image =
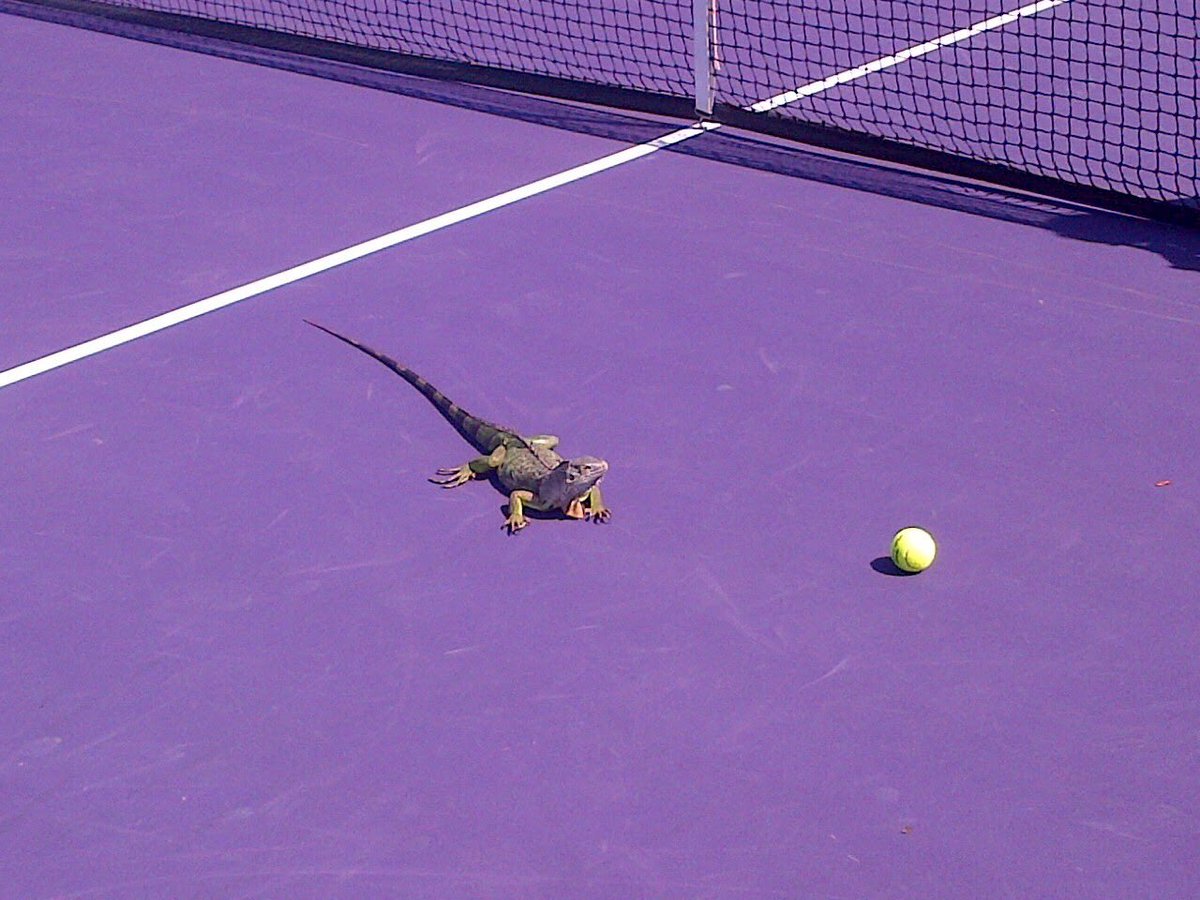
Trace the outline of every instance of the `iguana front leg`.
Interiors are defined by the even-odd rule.
[[[503,462],[506,455],[506,449],[504,445],[500,445],[490,455],[478,457],[459,467],[438,469],[436,474],[443,478],[429,478],[431,482],[447,489],[460,486],[477,477],[486,477]]]
[[[607,522],[611,516],[611,510],[604,506],[600,491],[598,485],[594,485],[587,494],[584,499],[588,507],[584,512],[584,516],[597,523]]]
[[[550,511],[551,507],[529,490],[513,490],[509,496],[509,513],[505,523],[502,527],[507,529],[510,534],[514,534],[528,525],[528,520],[523,513],[526,508],[544,512]]]
[[[527,490],[514,490],[509,497],[509,513],[503,526],[512,535],[527,526],[528,521],[524,514],[524,506],[527,502],[532,506],[534,499],[534,494]]]
[[[577,498],[571,502],[564,512],[568,518],[577,519],[590,519],[595,522],[606,522],[611,516],[611,511],[604,506],[598,486],[594,486],[581,498]]]

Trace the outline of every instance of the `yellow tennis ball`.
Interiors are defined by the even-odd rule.
[[[906,572],[915,573],[925,570],[933,563],[936,553],[936,544],[931,534],[920,527],[907,527],[897,532],[893,539],[891,547],[891,558],[898,568]]]

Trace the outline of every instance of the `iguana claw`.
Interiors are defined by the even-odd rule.
[[[527,526],[528,520],[522,515],[510,515],[507,518],[502,528],[507,530],[510,535],[516,534],[516,533]]]
[[[473,479],[474,474],[469,465],[465,465],[454,468],[445,468],[437,470],[436,474],[444,478],[429,478],[430,482],[447,489],[463,485]]]
[[[611,510],[603,507],[599,509],[587,509],[584,516],[591,521],[597,523],[606,523],[611,517]]]

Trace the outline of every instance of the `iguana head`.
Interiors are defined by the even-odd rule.
[[[608,470],[608,464],[604,460],[588,456],[563,461],[546,475],[539,484],[537,492],[539,498],[548,505],[565,511],[575,501],[586,495],[591,488],[599,482]]]

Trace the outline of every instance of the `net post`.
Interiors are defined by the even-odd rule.
[[[693,0],[693,56],[695,110],[700,117],[711,117],[713,108],[711,25],[710,11],[715,12],[715,0]]]

